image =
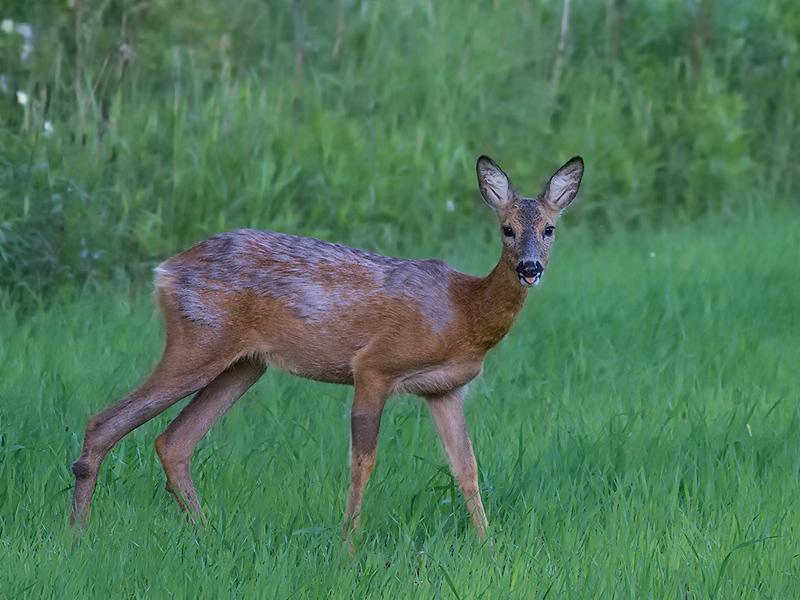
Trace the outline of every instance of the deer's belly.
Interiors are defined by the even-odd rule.
[[[391,391],[395,393],[406,393],[427,396],[444,393],[466,385],[481,373],[483,365],[482,360],[452,359],[435,364],[399,369]],[[275,366],[289,373],[301,377],[331,383],[353,385],[354,375],[350,357],[352,352],[336,352],[328,348],[315,348],[310,352],[298,352],[270,350],[256,353],[267,364]]]
[[[321,353],[317,354],[286,353],[270,352],[256,352],[256,356],[267,364],[278,368],[292,375],[308,379],[329,383],[350,385],[354,383],[352,368],[348,361],[334,355]]]

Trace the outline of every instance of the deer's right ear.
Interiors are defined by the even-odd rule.
[[[512,196],[512,186],[507,176],[494,161],[487,156],[483,155],[478,159],[476,167],[479,187],[482,197],[490,206],[496,210],[501,208],[508,203]]]

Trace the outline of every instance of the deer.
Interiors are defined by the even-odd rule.
[[[463,495],[473,525],[481,543],[485,541],[488,523],[480,495],[477,465],[465,419],[464,404],[467,385],[482,372],[485,355],[504,338],[519,315],[530,288],[538,285],[550,260],[558,217],[577,195],[585,168],[581,157],[575,156],[556,171],[537,198],[520,197],[501,168],[487,156],[480,156],[476,165],[479,193],[499,218],[502,251],[497,265],[486,278],[463,274],[440,259],[414,260],[388,257],[322,240],[274,232],[240,229],[215,235],[165,261],[155,269],[154,295],[163,314],[166,337],[163,355],[147,380],[131,393],[88,420],[80,456],[71,467],[76,480],[70,513],[70,525],[84,528],[103,457],[127,434],[188,395],[195,395],[155,441],[155,449],[166,476],[166,485],[191,522],[206,523],[191,476],[190,465],[197,444],[235,403],[271,366],[307,379],[354,386],[350,424],[350,480],[342,539],[352,558],[365,487],[375,464],[381,419],[386,402],[393,393],[414,394],[425,399],[447,459]]]

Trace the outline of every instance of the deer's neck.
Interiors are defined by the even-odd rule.
[[[471,327],[474,343],[487,350],[493,347],[506,335],[517,318],[523,306],[528,290],[520,284],[511,259],[504,250],[497,265],[487,277],[476,280],[470,302],[469,311],[471,318]]]

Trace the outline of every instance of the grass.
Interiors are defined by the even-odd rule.
[[[551,267],[507,339],[487,357],[485,373],[470,389],[467,416],[481,472],[481,486],[494,537],[493,547],[478,545],[423,404],[412,397],[395,397],[384,414],[377,466],[367,488],[355,561],[349,565],[338,552],[348,477],[347,457],[350,388],[317,384],[270,371],[200,444],[192,469],[210,524],[198,533],[187,527],[174,501],[165,492],[152,441],[178,411],[177,406],[124,439],[104,462],[87,530],[79,535],[67,527],[72,478],[69,465],[78,456],[86,418],[138,384],[156,360],[163,335],[146,295],[123,289],[22,317],[0,316],[0,378],[4,384],[0,415],[0,586],[11,597],[261,597],[634,598],[788,598],[800,593],[797,540],[800,535],[799,383],[800,251],[795,243],[797,213],[788,209],[727,222],[711,218],[654,232],[624,233],[596,240],[593,228],[562,226]],[[443,242],[448,260],[463,270],[487,273],[499,249],[487,221],[478,234]]]

